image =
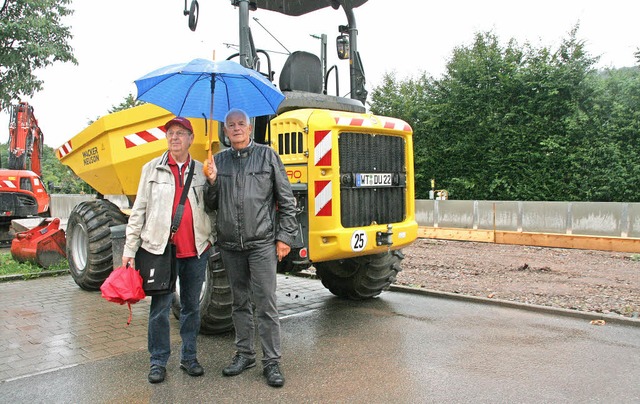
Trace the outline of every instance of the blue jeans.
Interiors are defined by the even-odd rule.
[[[178,258],[176,263],[180,289],[180,333],[182,341],[181,354],[181,360],[191,360],[196,359],[196,340],[200,325],[200,297],[209,255],[208,249],[200,257]],[[151,355],[150,364],[166,367],[171,352],[170,343],[170,324],[169,319],[173,298],[173,293],[152,296],[149,316],[148,331],[148,349]]]

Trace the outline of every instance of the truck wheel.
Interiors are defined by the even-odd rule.
[[[110,226],[118,225],[127,223],[127,218],[116,205],[107,200],[97,199],[99,200],[86,201],[76,205],[69,218],[66,233],[66,252],[71,274],[74,280],[83,290],[98,290],[113,268],[112,246]]]
[[[387,289],[395,281],[397,273],[402,270],[399,262],[405,257],[400,250],[385,253],[341,260],[323,262],[315,264],[317,274],[324,286],[336,296],[357,300],[372,298],[379,295],[382,291]]]
[[[200,313],[201,319],[200,332],[203,334],[221,334],[229,331],[233,329],[233,325],[231,317],[231,308],[232,304],[231,291],[227,277],[226,271],[218,253],[216,257],[210,257],[207,268],[204,282],[200,297]],[[172,303],[172,312],[177,320],[180,316],[180,311],[179,278],[178,280]]]

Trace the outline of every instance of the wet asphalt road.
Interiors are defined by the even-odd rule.
[[[417,403],[440,402],[463,403],[582,403],[587,402],[640,403],[640,327],[612,323],[602,326],[590,325],[589,320],[410,293],[386,292],[372,301],[354,302],[334,298],[317,280],[279,276],[279,299],[282,317],[283,369],[287,381],[282,389],[269,388],[265,383],[259,366],[233,378],[222,377],[221,371],[233,354],[233,335],[199,336],[199,358],[206,371],[203,377],[191,378],[178,369],[178,336],[173,332],[174,354],[169,362],[167,380],[158,386],[147,383],[148,357],[144,344],[147,302],[136,303],[132,334],[101,355],[90,342],[107,346],[109,338],[115,340],[122,334],[123,307],[102,300],[98,294],[79,290],[69,276],[37,280],[0,283],[2,314],[0,365],[0,403],[191,403],[195,402],[362,403]],[[52,352],[62,347],[69,357],[55,357],[58,365],[37,372],[40,357],[32,353],[33,365],[20,367],[16,363],[27,360],[33,344],[52,360]],[[21,300],[31,287],[45,295],[37,304],[30,306]],[[74,353],[77,345],[83,345],[84,355]],[[51,338],[42,330],[56,327]],[[81,321],[63,321],[68,316]],[[73,330],[85,328],[92,324],[84,333]],[[112,337],[98,336],[105,332]]]

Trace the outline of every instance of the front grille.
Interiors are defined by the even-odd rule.
[[[379,224],[397,223],[404,220],[406,213],[406,178],[405,143],[402,137],[347,132],[341,134],[339,140],[340,172],[341,192],[340,196],[341,206],[341,223],[344,228],[367,226],[375,222]],[[393,187],[356,187],[354,177],[360,173],[388,173],[393,174]]]
[[[33,196],[31,196],[23,194],[16,194],[16,197],[19,205],[27,207],[37,206],[37,202]]]
[[[287,132],[288,133],[278,133],[278,151],[279,155],[285,155],[303,153],[303,136],[302,132],[295,132],[291,133]]]

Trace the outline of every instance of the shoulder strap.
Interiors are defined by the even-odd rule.
[[[182,192],[181,197],[174,216],[171,227],[171,239],[173,236],[177,231],[183,215],[184,209],[184,205],[187,197],[191,182],[193,176],[195,163],[192,158],[189,168],[189,172],[184,186]]]

